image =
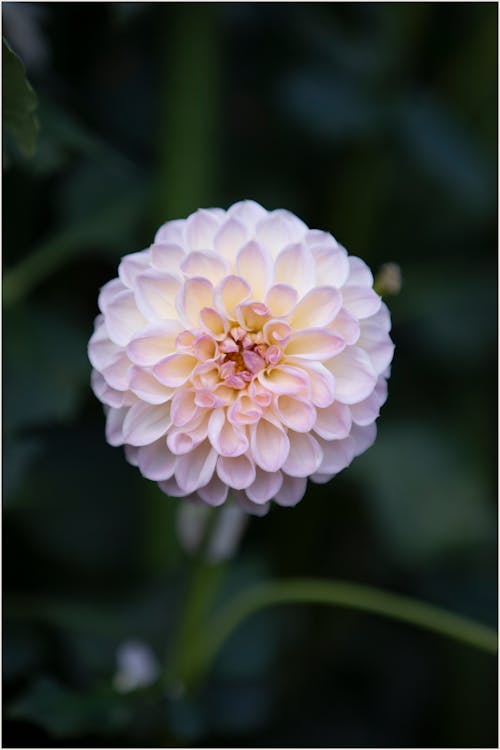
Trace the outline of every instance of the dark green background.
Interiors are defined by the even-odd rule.
[[[4,187],[4,746],[127,746],[184,745],[249,746],[497,746],[495,658],[410,627],[359,613],[314,607],[286,607],[256,615],[228,642],[204,692],[192,703],[142,691],[121,698],[108,686],[116,669],[116,648],[124,639],[141,638],[163,659],[179,609],[187,562],[175,536],[176,501],[167,499],[105,442],[102,408],[90,391],[86,343],[91,332],[99,287],[115,275],[120,256],[147,246],[160,222],[185,215],[200,206],[224,206],[249,196],[268,208],[287,207],[313,227],[326,229],[375,270],[386,260],[400,263],[405,284],[399,297],[389,299],[396,350],[389,392],[375,446],[329,485],[311,488],[296,510],[275,509],[264,519],[253,519],[227,581],[228,592],[260,578],[302,576],[344,578],[410,594],[494,625],[496,616],[496,479],[497,8],[495,3],[281,4],[4,4],[4,33],[25,64],[38,98],[39,142],[34,158],[24,158],[5,132]]]

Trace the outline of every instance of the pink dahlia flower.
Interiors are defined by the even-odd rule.
[[[361,259],[349,255],[328,232],[310,229],[288,210],[267,211],[254,201],[242,201],[227,209],[198,210],[186,219],[164,223],[150,248],[123,257],[118,276],[103,287],[98,298],[100,311],[89,345],[93,391],[106,407],[106,438],[112,446],[124,445],[127,459],[170,496],[195,498],[213,506],[222,505],[229,494],[247,511],[263,515],[272,499],[281,506],[295,505],[305,494],[307,479],[320,483],[328,481],[374,442],[379,409],[386,399],[388,370],[393,354],[389,312],[373,289],[373,275]]]

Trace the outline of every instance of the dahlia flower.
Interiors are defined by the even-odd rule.
[[[216,507],[224,503],[229,493],[243,509],[262,516],[272,499],[281,506],[295,505],[304,495],[308,478],[317,483],[327,482],[374,442],[379,411],[386,398],[389,367],[393,353],[388,310],[373,289],[373,276],[363,260],[352,256],[327,232],[311,229],[288,210],[267,211],[254,201],[242,201],[224,209],[200,209],[184,220],[169,221],[159,229],[150,248],[122,257],[117,277],[101,288],[95,329],[89,343],[93,390],[107,413],[106,436],[112,446],[124,445],[127,459],[171,497],[188,497]]]

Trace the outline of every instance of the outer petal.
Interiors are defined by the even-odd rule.
[[[190,250],[209,250],[213,248],[213,241],[219,227],[220,219],[211,211],[205,209],[201,209],[190,215],[186,221],[186,239]]]
[[[241,222],[234,218],[230,218],[221,226],[215,238],[214,243],[216,251],[232,265],[234,265],[237,254],[239,250],[246,241],[248,234],[246,227]]]
[[[161,323],[150,324],[142,329],[130,342],[127,347],[127,352],[128,356],[133,363],[143,367],[152,366],[168,355],[175,352],[175,342],[181,328],[177,321],[164,321]]]
[[[167,388],[162,384],[149,372],[137,366],[132,366],[129,371],[128,386],[132,392],[144,401],[150,404],[160,404],[164,403],[170,399],[174,393],[173,389]]]
[[[309,291],[316,283],[316,270],[314,260],[309,250],[303,244],[293,244],[286,247],[280,253],[275,261],[274,276],[275,281],[287,284],[298,290],[299,294],[303,295]]]
[[[227,420],[225,409],[217,409],[213,411],[209,420],[208,435],[211,444],[220,455],[230,457],[240,456],[246,452],[249,446],[248,440],[245,433],[245,428],[237,428]]]
[[[328,441],[318,438],[317,439],[323,451],[323,459],[318,469],[318,474],[328,474],[332,476],[347,467],[352,461],[356,453],[356,446],[353,438],[350,436],[344,439]]]
[[[292,357],[308,359],[316,361],[328,360],[336,356],[342,352],[345,347],[345,341],[327,329],[317,328],[311,328],[294,333],[290,338],[285,348],[285,354]]]
[[[329,406],[323,409],[318,409],[316,423],[314,427],[316,433],[327,440],[340,439],[346,438],[350,433],[352,422],[351,413],[349,407],[340,402],[336,401]]]
[[[169,404],[163,405],[152,405],[140,402],[130,408],[125,418],[123,425],[123,432],[124,442],[137,446],[149,445],[157,440],[166,433],[171,422]]]
[[[110,408],[107,414],[106,423],[106,437],[107,441],[110,445],[115,447],[123,444],[125,441],[123,437],[123,423],[129,410],[126,406],[125,408]]]
[[[363,400],[371,393],[375,386],[377,377],[368,355],[359,347],[354,346],[347,348],[339,355],[327,363],[327,367],[333,372],[336,380],[336,399],[346,404],[353,404]]]
[[[290,450],[287,458],[281,469],[288,475],[296,477],[306,477],[316,472],[321,463],[323,456],[322,450],[317,440],[309,434],[289,432]]]
[[[305,493],[307,485],[307,479],[303,477],[294,477],[285,475],[283,478],[283,482],[281,487],[274,497],[275,502],[282,506],[291,507],[296,505],[301,500]]]
[[[214,473],[211,479],[204,487],[200,487],[197,491],[198,494],[205,503],[214,507],[222,505],[225,501],[227,497],[229,489],[227,485],[220,480],[216,473]]]
[[[176,303],[176,296],[180,287],[180,283],[179,279],[171,274],[166,273],[155,270],[150,270],[137,276],[135,297],[138,308],[145,318],[153,322],[159,320],[177,318]]]
[[[196,251],[188,254],[182,262],[181,269],[188,277],[202,277],[208,279],[212,284],[216,284],[223,278],[229,274],[231,270],[230,265],[224,258],[214,252],[203,251],[205,252]]]
[[[246,489],[246,493],[249,499],[255,503],[262,504],[272,499],[280,489],[283,482],[283,476],[280,471],[272,473],[263,471],[257,468],[254,482]]]
[[[140,447],[138,451],[138,463],[140,470],[144,477],[154,481],[162,481],[168,479],[173,476],[177,457],[170,452],[164,437],[149,445]]]
[[[246,455],[241,455],[236,457],[231,457],[219,456],[217,463],[217,472],[220,479],[232,489],[241,490],[246,488],[255,480],[255,466],[252,460]]]
[[[217,454],[212,448],[208,441],[204,441],[192,451],[177,458],[175,473],[176,480],[180,487],[188,494],[195,491],[209,483],[214,472],[217,460]]]
[[[342,289],[343,306],[353,315],[359,319],[367,318],[375,314],[381,306],[381,299],[372,288],[364,286],[345,285]]]
[[[153,268],[173,274],[178,274],[181,263],[185,256],[184,249],[178,244],[153,244],[150,249],[151,253],[151,261]]]
[[[127,255],[122,258],[118,268],[119,277],[124,285],[130,289],[133,289],[135,284],[135,280],[138,275],[150,268],[151,262],[151,253],[149,249]]]
[[[329,244],[322,244],[320,245],[311,247],[311,254],[314,259],[316,272],[316,277],[319,283],[330,285],[337,288],[341,288],[347,280],[349,272],[349,265],[346,251],[339,246],[333,247]]]
[[[119,346],[126,346],[135,334],[143,328],[147,321],[138,309],[135,300],[134,295],[130,290],[126,290],[117,294],[107,306],[105,316],[105,322],[107,331],[112,341]]]

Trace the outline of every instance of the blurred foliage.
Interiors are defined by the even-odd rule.
[[[404,277],[401,295],[390,300],[397,349],[376,445],[327,486],[310,486],[305,500],[293,511],[275,509],[264,519],[252,520],[238,556],[225,573],[221,602],[247,584],[271,577],[311,576],[346,578],[421,597],[494,625],[496,613],[496,437],[497,57],[497,7],[493,4],[386,3],[340,4],[51,4],[7,3],[3,5],[5,38],[25,65],[38,100],[39,144],[29,161],[7,143],[12,96],[32,151],[34,100],[17,56],[4,59],[4,120],[8,160],[4,160],[4,657],[5,745],[10,746],[165,746],[190,743],[206,746],[492,746],[496,744],[496,665],[490,657],[408,627],[351,612],[289,607],[256,614],[231,636],[201,692],[192,698],[166,691],[161,682],[122,694],[114,686],[119,644],[134,639],[148,644],[161,664],[170,650],[189,565],[175,534],[177,501],[168,499],[105,443],[103,411],[90,391],[86,344],[91,332],[99,287],[115,275],[120,256],[149,245],[158,223],[205,205],[226,205],[245,197],[292,210],[313,226],[327,229],[376,271],[384,262],[397,261]]]
[[[4,39],[2,39],[3,99],[4,125],[8,134],[13,137],[21,153],[26,157],[32,156],[35,151],[38,125],[35,113],[37,102],[36,96],[31,86],[26,78],[23,64]]]

